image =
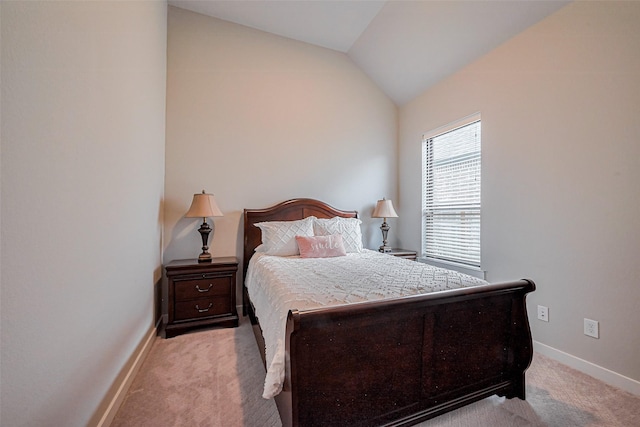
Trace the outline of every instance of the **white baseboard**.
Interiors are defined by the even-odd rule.
[[[143,362],[151,349],[153,343],[157,337],[157,326],[152,326],[145,335],[114,382],[102,403],[92,418],[91,422],[87,425],[98,427],[109,427],[125,398],[130,387]]]
[[[541,343],[534,341],[534,351],[538,352],[595,378],[613,386],[619,388],[635,395],[640,396],[640,381],[632,379],[610,370],[577,357]]]

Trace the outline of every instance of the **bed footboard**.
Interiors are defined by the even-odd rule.
[[[353,426],[392,425],[412,425],[494,394],[525,399],[525,371],[532,360],[532,342],[526,309],[526,294],[536,289],[532,281],[523,280],[515,282],[454,290],[425,295],[289,313],[286,337],[286,376],[284,390],[275,398],[284,426],[348,425]]]

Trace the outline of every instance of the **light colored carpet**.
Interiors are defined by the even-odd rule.
[[[266,400],[261,397],[264,370],[248,319],[243,317],[239,328],[206,330],[169,339],[157,339],[127,395],[113,422],[111,427],[216,426],[276,427],[281,425],[274,400]],[[454,427],[487,426],[495,427],[540,426],[558,427],[571,426],[601,426],[640,427],[640,397],[612,387],[548,358],[536,353],[532,365],[527,372],[527,400],[501,398],[494,396],[419,424],[423,427]]]

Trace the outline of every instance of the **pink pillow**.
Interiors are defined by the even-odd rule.
[[[346,252],[342,237],[340,234],[333,234],[333,235],[309,237],[303,236],[295,236],[299,249],[301,258],[321,258],[330,257],[345,256]]]

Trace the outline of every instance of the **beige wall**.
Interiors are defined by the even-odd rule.
[[[295,197],[319,198],[338,208],[358,210],[364,222],[365,244],[372,248],[380,245],[380,221],[370,218],[376,200],[384,196],[392,198],[396,196],[397,124],[396,107],[346,55],[169,6],[167,90],[167,131],[165,197],[165,261],[183,258],[195,258],[200,251],[201,241],[197,230],[202,220],[184,218],[193,194],[202,190],[213,193],[225,217],[214,219],[215,232],[209,249],[213,255],[241,255],[241,216],[244,208],[261,208]]]
[[[574,2],[426,92],[400,110],[400,198],[405,210],[399,229],[401,239],[417,249],[420,244],[420,154],[422,133],[476,112],[482,113],[483,165],[483,195],[482,264],[491,282],[532,277],[539,287],[527,300],[534,339],[543,344],[635,380],[640,380],[640,312],[637,307],[640,296],[640,229],[639,225],[640,137],[640,2]],[[584,317],[600,321],[601,339],[583,336]],[[536,305],[549,306],[549,323],[536,320]]]
[[[1,21],[2,100],[1,219],[1,326],[1,406],[3,426],[86,426],[128,358],[153,325],[153,291],[161,270],[161,225],[164,161],[166,57],[166,5],[161,2],[67,2],[3,1]]]

